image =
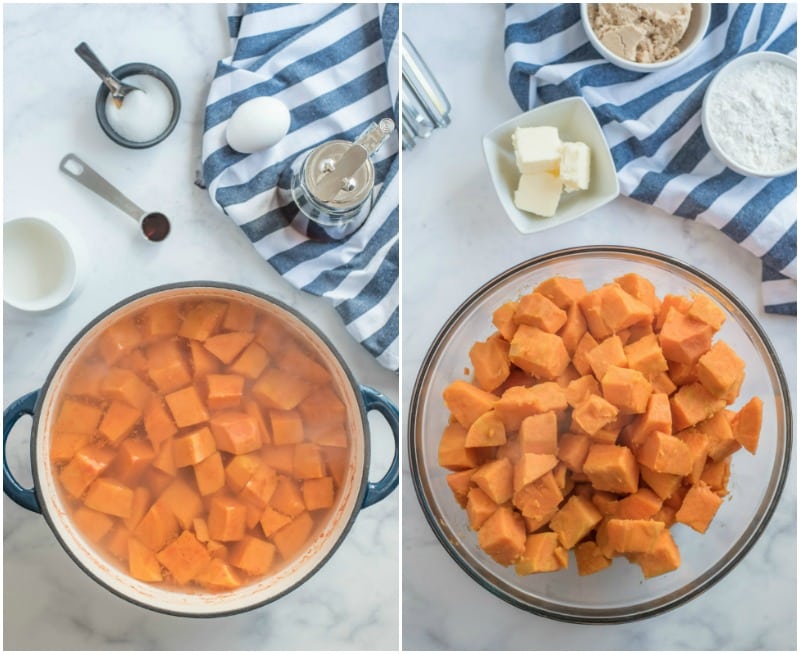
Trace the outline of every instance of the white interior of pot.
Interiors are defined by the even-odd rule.
[[[351,517],[358,509],[357,503],[364,474],[366,435],[356,393],[347,374],[327,345],[304,323],[289,312],[263,299],[232,289],[196,287],[165,290],[137,299],[105,317],[86,333],[60,364],[48,386],[39,417],[36,439],[36,460],[39,498],[55,530],[69,552],[89,574],[118,593],[135,602],[156,609],[179,614],[208,615],[240,611],[262,604],[290,590],[318,568],[347,531]],[[97,547],[85,539],[71,521],[68,507],[63,501],[56,485],[55,468],[49,458],[51,427],[55,422],[60,390],[72,365],[103,330],[112,322],[140,310],[157,300],[185,300],[203,296],[223,300],[244,301],[278,318],[320,357],[331,373],[347,410],[347,425],[350,438],[350,460],[334,506],[326,523],[318,527],[304,554],[260,580],[232,591],[212,593],[195,590],[172,589],[138,581],[130,576],[124,568],[97,552]]]

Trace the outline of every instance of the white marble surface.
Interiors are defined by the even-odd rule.
[[[760,309],[759,290],[760,266],[756,258],[710,227],[668,215],[621,198],[592,215],[552,230],[522,237],[507,218],[493,192],[482,155],[481,136],[519,111],[506,84],[503,60],[503,5],[405,5],[402,26],[441,82],[453,105],[451,126],[419,144],[403,158],[403,400],[406,407],[421,360],[440,326],[469,294],[494,275],[527,258],[564,247],[601,243],[637,246],[660,251],[693,264],[722,281],[753,310],[781,356],[792,394],[796,399],[796,319],[767,315]],[[508,605],[474,583],[442,548],[422,515],[406,466],[403,481],[403,649],[575,650],[796,649],[796,451],[781,503],[759,542],[730,574],[692,602],[661,616],[621,626],[568,625],[532,615]]]
[[[325,331],[361,383],[372,385],[398,401],[398,376],[383,369],[348,335],[334,310],[323,300],[295,291],[261,260],[242,233],[213,208],[205,192],[193,185],[199,160],[204,102],[217,59],[229,54],[223,5],[8,5],[4,5],[4,144],[3,203],[4,219],[28,215],[55,215],[81,235],[87,255],[83,289],[70,303],[46,315],[27,315],[4,306],[3,405],[40,386],[60,351],[89,319],[132,293],[167,282],[200,279],[235,282],[263,291],[297,308]],[[398,492],[385,501],[361,512],[345,541],[325,567],[301,587],[275,603],[235,617],[197,620],[164,616],[133,606],[102,589],[76,567],[59,545],[43,519],[4,498],[4,649],[136,650],[397,649],[398,636],[399,569]],[[166,141],[151,149],[136,152],[116,146],[101,132],[94,115],[94,97],[99,81],[72,50],[84,39],[111,68],[135,60],[159,65],[174,77],[182,95],[183,110],[179,125]],[[173,221],[173,235],[161,245],[141,241],[131,220],[57,171],[61,157],[72,150],[144,207],[164,211]],[[19,423],[9,442],[9,463],[22,483],[31,484],[28,443],[30,421]],[[379,417],[373,420],[372,480],[383,474],[391,459],[390,432]]]

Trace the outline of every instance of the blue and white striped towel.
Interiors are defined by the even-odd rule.
[[[725,167],[709,150],[701,129],[700,112],[704,91],[718,69],[737,55],[757,50],[769,50],[790,54],[796,51],[796,6],[779,4],[712,4],[710,27],[695,54],[674,66],[649,74],[626,71],[606,62],[589,43],[580,20],[579,5],[513,4],[505,10],[505,61],[512,93],[524,111],[541,101],[546,102],[581,94],[593,108],[611,148],[623,194],[681,217],[703,221],[717,228],[763,260],[762,299],[767,312],[796,315],[797,269],[796,174],[767,180],[742,176]]]
[[[365,225],[346,240],[332,243],[313,242],[285,224],[276,190],[281,172],[299,154],[333,138],[355,140],[371,122],[388,116],[396,121],[398,102],[398,4],[367,4],[230,4],[227,16],[234,54],[220,61],[208,95],[202,146],[203,178],[213,202],[241,228],[267,262],[295,287],[331,300],[350,333],[385,367],[396,371],[399,364],[398,224],[399,216],[398,139],[394,133],[373,159],[376,175],[375,204]],[[291,114],[290,132],[275,147],[250,155],[238,154],[226,144],[225,127],[234,110],[245,101],[260,96],[274,96],[287,105]]]

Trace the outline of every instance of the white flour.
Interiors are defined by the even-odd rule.
[[[765,174],[785,170],[795,165],[797,158],[796,135],[797,109],[797,90],[796,71],[782,63],[770,61],[761,61],[732,70],[719,79],[709,99],[708,112],[710,120],[707,126],[722,152],[742,167]]]

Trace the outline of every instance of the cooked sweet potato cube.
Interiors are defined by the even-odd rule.
[[[193,385],[178,391],[165,395],[165,399],[176,425],[181,428],[196,425],[207,421],[209,416],[205,406],[196,387]]]
[[[518,436],[521,452],[540,454],[556,454],[558,449],[558,427],[556,414],[553,410],[543,413],[530,416],[523,419],[520,427]]]
[[[217,542],[219,541],[209,540],[206,544],[206,548],[212,558],[213,559],[217,559],[226,560],[228,556],[228,547],[223,543]]]
[[[203,344],[208,351],[225,364],[231,364],[245,349],[253,340],[256,335],[252,332],[228,332],[209,337]]]
[[[614,279],[621,289],[636,299],[650,307],[654,315],[658,313],[661,304],[656,294],[654,285],[647,279],[636,273],[628,273]]]
[[[511,342],[509,353],[510,360],[520,368],[530,374],[545,380],[554,380],[566,369],[570,362],[570,358],[562,340],[559,336],[528,325],[520,325],[517,329]]]
[[[114,464],[114,473],[121,482],[130,485],[137,481],[156,457],[156,453],[148,441],[137,438],[126,439],[119,447]]]
[[[664,355],[667,360],[690,364],[695,362],[710,349],[713,332],[712,328],[706,323],[685,315],[674,308],[670,308],[659,334],[659,341]]]
[[[161,570],[161,566],[154,552],[136,538],[131,536],[128,541],[128,568],[131,576],[142,581],[151,582],[159,582],[163,580]]]
[[[459,423],[453,422],[446,427],[441,438],[438,449],[438,462],[440,466],[455,471],[473,468],[482,463],[481,450],[465,447],[467,432]]]
[[[627,367],[640,372],[647,378],[650,379],[660,373],[668,370],[669,366],[662,352],[657,336],[652,333],[622,347],[627,363]]]
[[[207,394],[207,405],[210,409],[215,410],[240,407],[242,396],[244,390],[245,378],[239,375],[223,374],[208,374],[206,378]]]
[[[555,411],[560,411],[567,408],[566,394],[564,389],[554,382],[543,382],[533,386],[527,387],[517,386],[507,389],[497,401],[494,406],[497,415],[502,421],[507,432],[516,431],[520,428],[523,420],[530,415]]]
[[[614,517],[624,519],[648,519],[653,518],[660,509],[662,505],[662,500],[657,493],[648,488],[640,487],[636,492],[620,499],[617,503],[614,513]],[[645,469],[641,467],[640,472]]]
[[[582,280],[578,278],[571,278],[560,276],[553,276],[538,284],[534,289],[534,291],[543,295],[552,301],[560,308],[565,309],[579,301],[587,291]]]
[[[145,514],[133,531],[134,536],[151,551],[159,551],[173,538],[179,534],[180,526],[172,510],[159,500],[154,503]]]
[[[503,423],[494,410],[490,410],[476,419],[472,424],[467,431],[464,444],[466,448],[478,448],[495,446],[504,444],[506,441],[506,430]]]
[[[466,510],[470,526],[473,530],[477,531],[485,522],[498,508],[498,504],[495,502],[479,488],[473,486],[467,494]]]
[[[214,374],[221,371],[222,366],[218,359],[205,349],[200,341],[189,341],[190,360],[194,382],[204,381],[208,374]]]
[[[624,553],[635,553],[650,552],[655,546],[665,527],[664,523],[648,519],[632,519],[610,518],[607,524],[607,532],[609,545],[617,552]]]
[[[329,476],[324,477],[304,480],[302,486],[302,494],[304,503],[308,511],[312,511],[329,508],[333,505],[335,495],[333,478]]]
[[[688,297],[671,294],[666,294],[662,300],[660,309],[655,321],[655,329],[657,332],[661,330],[671,308],[682,314],[687,314],[692,302]]]
[[[307,479],[318,478],[326,476],[326,469],[324,460],[319,446],[313,443],[298,443],[295,447],[293,463],[293,474],[296,479]]]
[[[187,483],[180,479],[175,479],[161,494],[158,502],[170,510],[177,520],[182,529],[188,529],[192,526],[194,518],[198,517],[203,512],[203,502],[199,494]]]
[[[515,564],[515,570],[518,575],[525,575],[544,572],[551,572],[568,567],[568,554],[566,549],[559,544],[558,534],[552,532],[543,532],[527,536],[523,553]]]
[[[242,582],[234,569],[220,558],[211,558],[209,564],[195,576],[195,580],[201,585],[212,590],[232,590],[241,586]]]
[[[180,327],[181,321],[176,304],[167,302],[157,302],[145,308],[141,315],[141,332],[143,337],[146,341],[150,341],[160,338],[176,335]]]
[[[705,533],[711,521],[722,503],[722,498],[713,491],[705,482],[701,481],[691,487],[686,494],[680,507],[675,515],[676,521],[687,525],[700,533]]]
[[[700,475],[700,480],[707,485],[715,493],[721,497],[727,495],[728,491],[727,487],[730,475],[730,465],[731,459],[728,457],[719,461],[707,460]]]
[[[118,367],[130,370],[143,378],[147,376],[148,367],[148,363],[144,353],[140,348],[137,348],[132,350],[120,358],[115,365]]]
[[[498,330],[501,335],[505,340],[510,342],[517,328],[517,324],[513,319],[518,303],[513,301],[504,304],[494,311],[492,317],[492,323]]]
[[[604,517],[614,515],[620,500],[619,496],[613,493],[606,491],[600,491],[594,490],[589,498],[598,510]]]
[[[225,468],[225,476],[228,487],[235,493],[240,493],[261,464],[257,456],[249,454],[234,456]]]
[[[123,519],[123,522],[128,531],[133,531],[142,519],[150,507],[151,493],[147,487],[139,486],[133,489],[133,495],[131,511],[128,517]]]
[[[535,481],[554,468],[559,460],[552,454],[523,453],[514,465],[513,484],[513,488],[515,492],[519,491],[525,486]]]
[[[145,432],[154,449],[158,449],[161,443],[173,436],[178,430],[170,414],[162,402],[157,398],[153,398],[144,411],[143,418]]]
[[[602,298],[603,288],[601,287],[585,294],[579,299],[578,303],[582,311],[587,323],[588,331],[596,340],[601,341],[612,335],[613,331],[605,322],[603,318],[602,305]]]
[[[154,494],[158,495],[162,492],[174,481],[175,473],[171,474],[152,466],[146,470],[143,476],[142,481],[143,484],[147,484],[149,488],[151,488]]]
[[[659,536],[655,544],[649,552],[637,553],[629,555],[632,561],[640,566],[645,579],[651,578],[657,576],[670,572],[678,568],[680,564],[680,554],[669,530],[665,528]]]
[[[486,463],[479,468],[472,474],[471,481],[484,491],[490,498],[498,504],[503,504],[512,498],[513,492],[513,466],[510,460],[506,458],[502,458]]]
[[[616,284],[608,284],[601,287],[600,315],[605,325],[615,333],[642,322],[648,323],[652,322],[654,315],[652,307],[630,294],[620,286]]]
[[[273,541],[283,559],[288,560],[303,550],[307,543],[313,529],[313,521],[309,513],[304,512],[293,519],[291,523],[280,529],[273,536]]]
[[[616,419],[619,409],[606,399],[597,395],[592,394],[585,400],[575,407],[572,414],[572,420],[582,431],[589,435],[593,434]]]
[[[682,482],[683,476],[669,473],[657,472],[644,465],[640,465],[640,471],[641,479],[658,497],[662,502],[674,494],[680,486]],[[640,488],[640,491],[644,489]]]
[[[638,488],[638,481],[639,471],[633,452],[625,446],[600,443],[595,443],[590,446],[582,471],[597,490],[604,490],[616,493],[634,493]]]
[[[96,543],[103,539],[113,527],[113,519],[104,513],[84,506],[78,507],[73,515],[73,520],[83,535],[91,541]]]
[[[269,355],[261,346],[256,343],[250,343],[228,369],[232,373],[253,380],[257,379],[262,373],[270,361]]]
[[[616,407],[623,414],[640,414],[645,412],[652,390],[652,386],[642,373],[636,370],[610,365],[601,380],[601,386],[604,398]]]
[[[314,385],[319,385],[328,384],[331,379],[331,375],[326,367],[304,352],[296,345],[292,345],[281,350],[278,359],[278,368],[297,376]]]
[[[657,431],[672,434],[672,418],[669,398],[666,394],[654,392],[649,396],[645,412],[634,419],[626,430],[623,438],[624,444],[635,451],[652,431]]]
[[[599,345],[598,341],[587,331],[580,339],[576,348],[572,355],[572,364],[580,375],[585,375],[594,374],[588,356],[589,352]]]
[[[516,308],[513,318],[516,323],[533,326],[550,333],[555,333],[566,323],[567,315],[565,311],[559,307],[543,294],[537,292],[533,292],[521,297]]]
[[[184,387],[192,382],[192,373],[180,344],[177,340],[169,340],[155,342],[147,348],[147,374],[161,393],[169,393]]]
[[[115,454],[113,450],[95,445],[89,445],[78,450],[68,464],[59,472],[59,478],[63,486],[68,493],[76,498],[80,498],[89,486],[113,461]]]
[[[173,439],[168,439],[159,446],[159,450],[152,462],[152,467],[163,473],[170,476],[174,476],[177,472],[177,466],[175,462],[174,447]]]
[[[211,431],[218,450],[235,454],[244,454],[255,451],[261,448],[262,440],[256,421],[247,413],[227,410],[215,413],[209,422]]]
[[[129,530],[123,524],[117,523],[111,529],[105,540],[104,545],[112,556],[124,562],[128,561],[129,538],[131,537]]]
[[[84,502],[87,507],[107,514],[124,518],[129,517],[132,511],[134,494],[130,488],[112,478],[100,477],[93,482],[88,488]]]
[[[347,420],[347,408],[334,390],[328,386],[316,390],[305,398],[297,407],[303,419],[304,424],[313,429],[324,428],[343,423]]]
[[[129,435],[141,417],[141,412],[135,408],[117,400],[113,400],[106,411],[100,424],[98,429],[102,436],[112,445],[116,445]]]
[[[573,356],[581,340],[587,332],[587,324],[582,312],[578,304],[571,304],[565,309],[567,320],[557,333],[561,338],[570,356]]]
[[[694,297],[686,313],[690,317],[708,324],[715,332],[719,330],[725,321],[725,314],[723,310],[707,296],[702,294],[697,294]]]
[[[658,431],[650,433],[638,449],[636,453],[636,460],[640,463],[655,471],[669,474],[686,475],[690,474],[692,467],[692,454],[685,442],[675,436]]]
[[[71,432],[56,432],[53,436],[50,448],[50,456],[52,461],[58,464],[67,462],[72,459],[75,453],[90,443],[90,435],[81,433]]]
[[[492,459],[508,458],[514,465],[521,455],[521,449],[518,440],[514,439],[508,441],[502,445],[491,448],[480,448],[480,451],[485,453],[485,457],[482,459],[481,464]]]
[[[280,474],[277,479],[277,485],[268,504],[278,511],[293,518],[295,518],[305,511],[305,506],[300,488],[294,480]]]
[[[219,329],[228,308],[227,304],[222,302],[206,300],[198,303],[187,311],[177,335],[185,338],[203,342],[212,336]]]
[[[587,352],[587,359],[591,367],[591,371],[598,380],[602,380],[609,366],[627,367],[627,359],[625,355],[622,341],[619,336],[615,334],[607,338],[595,347]]]
[[[185,530],[172,542],[156,554],[156,558],[171,574],[174,579],[180,584],[186,584],[197,577],[211,562],[211,558],[207,550],[190,531]]]
[[[272,438],[274,445],[286,445],[298,443],[304,440],[304,428],[303,421],[300,415],[297,411],[287,411],[274,409],[269,411]]]
[[[473,484],[471,482],[471,478],[477,469],[469,469],[451,473],[446,476],[446,481],[451,490],[456,501],[462,508],[466,508],[468,493]]]
[[[108,368],[104,363],[92,360],[85,362],[79,360],[74,364],[74,368],[68,378],[67,385],[70,389],[71,394],[79,396],[85,396],[96,398],[101,395],[100,386]]]
[[[98,348],[103,359],[108,365],[112,365],[127,352],[141,344],[142,336],[133,318],[128,317],[119,320],[104,329],[98,338]]]
[[[578,433],[566,432],[559,437],[557,457],[561,461],[565,463],[567,469],[575,473],[581,473],[591,445],[591,440],[587,435]]]
[[[256,315],[256,308],[252,305],[241,302],[232,302],[228,307],[222,324],[222,328],[227,331],[240,332],[254,332]]]
[[[120,368],[111,368],[101,384],[101,392],[106,398],[123,402],[142,411],[146,409],[154,395],[150,387],[131,370]]]
[[[728,344],[719,339],[709,350],[698,359],[695,371],[698,380],[709,392],[718,397],[727,395],[738,381],[744,372],[745,366],[744,362],[733,350]]]
[[[256,336],[255,340],[271,354],[279,352],[294,345],[294,340],[284,325],[282,317],[271,315],[262,315],[257,317],[255,330]]]
[[[592,374],[588,374],[571,381],[567,385],[565,391],[565,396],[569,405],[574,408],[592,395],[601,396],[601,390],[598,380]]]
[[[258,524],[261,518],[264,508],[263,506],[257,506],[249,502],[245,501],[244,502],[246,509],[246,514],[245,523],[248,530],[254,529]],[[237,498],[244,501],[244,499],[241,493]]]
[[[267,538],[271,538],[276,532],[291,522],[292,518],[281,513],[269,506],[263,511],[260,520],[260,524],[263,532]]]
[[[726,416],[725,412],[719,411],[707,419],[697,424],[695,429],[706,435],[708,439],[708,456],[715,461],[719,461],[726,458],[741,448],[741,443],[735,439],[731,423]]]
[[[311,393],[313,386],[302,378],[278,368],[268,368],[255,383],[252,389],[253,396],[266,408],[273,409],[290,410],[295,408],[301,401]]]
[[[201,495],[205,496],[210,495],[222,489],[225,485],[225,471],[220,453],[215,452],[194,466],[195,477],[198,489]]]
[[[271,500],[278,486],[278,478],[274,470],[267,466],[262,464],[256,469],[254,473],[244,486],[238,497],[244,502],[258,508],[261,512]],[[260,515],[254,517],[253,526],[258,522]]]
[[[206,518],[198,517],[193,519],[192,527],[197,540],[203,543],[207,543],[210,539]]]
[[[178,437],[173,440],[173,452],[175,464],[178,468],[199,463],[216,451],[216,446],[214,437],[208,427],[202,427],[183,436]]]
[[[515,493],[513,497],[513,503],[520,511],[524,517],[529,518],[543,517],[551,514],[557,509],[563,498],[563,494],[556,481],[554,474],[551,470],[540,477],[532,483],[525,486]]]
[[[572,495],[549,522],[550,529],[558,535],[558,539],[563,547],[570,549],[586,536],[602,519],[602,515],[590,500],[577,495]]]
[[[696,428],[690,428],[677,433],[675,436],[685,443],[689,449],[691,460],[691,470],[686,476],[686,481],[692,484],[697,483],[700,477],[708,455],[710,442],[708,435]]]
[[[67,398],[62,403],[55,425],[57,431],[85,434],[93,436],[97,429],[103,415],[103,410],[91,404]]]
[[[574,549],[575,557],[579,576],[587,576],[598,572],[610,566],[612,561],[604,555],[602,551],[595,541],[587,540],[576,545]]]
[[[263,461],[270,467],[274,468],[276,471],[290,475],[293,473],[294,459],[294,444],[283,445],[267,446],[262,449],[262,453]],[[341,451],[337,448],[333,449],[325,447],[326,457],[329,462],[335,459],[335,464],[331,466],[331,470],[335,473],[338,462],[344,467],[348,461],[347,451]]]
[[[236,541],[244,538],[246,530],[246,508],[245,504],[233,498],[222,495],[216,495],[211,498],[207,519],[209,536],[212,540],[223,542]]]
[[[654,393],[662,393],[670,396],[677,388],[667,372],[664,372],[657,375],[651,379]]]
[[[730,424],[732,429],[733,437],[752,454],[755,454],[758,444],[760,435],[763,416],[763,401],[758,397],[752,397],[733,417]]]
[[[445,403],[452,414],[461,425],[468,429],[477,418],[493,408],[499,397],[461,380],[455,380],[442,392]]]
[[[526,532],[524,521],[520,515],[506,506],[501,506],[483,523],[478,532],[478,541],[481,548],[501,565],[508,566],[514,563],[523,553],[525,548]]]
[[[503,383],[508,377],[510,373],[510,367],[508,357],[509,343],[497,334],[483,341],[475,342],[470,349],[469,357],[473,367],[475,382],[481,389],[491,392]]]
[[[542,516],[528,517],[523,515],[523,520],[525,524],[527,534],[532,534],[541,531],[550,521],[557,511],[557,509],[555,509],[550,512]]]
[[[682,386],[670,397],[670,404],[672,413],[673,429],[679,431],[696,424],[712,416],[725,406],[725,400],[714,396],[699,382]]]

